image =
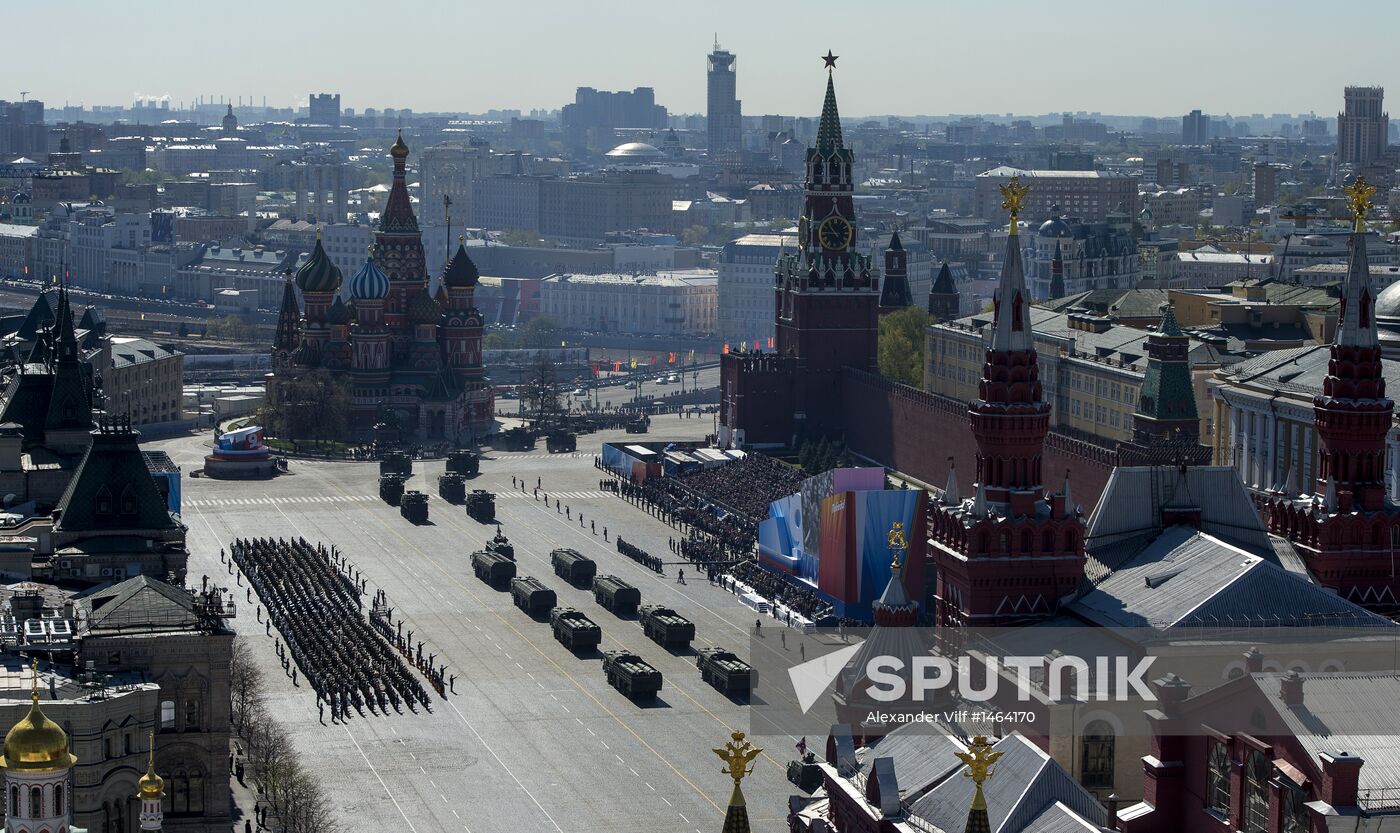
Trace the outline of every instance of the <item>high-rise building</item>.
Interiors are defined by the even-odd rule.
[[[668,115],[665,107],[655,103],[655,90],[650,87],[639,87],[629,91],[604,91],[589,87],[578,87],[575,102],[564,106],[561,112],[561,122],[566,145],[576,148],[591,147],[604,148],[613,146],[612,130],[618,128],[641,128],[660,130],[666,127]]]
[[[1256,207],[1262,208],[1276,203],[1278,191],[1278,167],[1266,162],[1255,163],[1253,170],[1253,194]]]
[[[1201,145],[1209,143],[1211,136],[1210,116],[1203,115],[1200,110],[1193,110],[1188,114],[1182,117],[1182,143],[1188,145]]]
[[[1337,115],[1337,159],[1339,163],[1360,166],[1369,164],[1379,159],[1386,149],[1388,140],[1388,114],[1383,111],[1384,88],[1377,86],[1369,87],[1347,86],[1344,92],[1344,111]]]
[[[741,103],[736,97],[735,55],[727,50],[721,50],[717,41],[714,50],[707,58],[707,115],[708,149],[711,159],[736,158],[742,146]]]
[[[321,124],[339,128],[341,124],[341,98],[340,94],[319,93],[310,95],[308,119],[310,124]]]

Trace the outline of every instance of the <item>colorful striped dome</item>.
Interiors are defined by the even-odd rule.
[[[376,300],[383,299],[388,293],[390,286],[389,278],[374,262],[372,255],[366,257],[365,265],[351,278],[349,285],[350,295],[353,300]]]
[[[326,254],[323,248],[318,231],[318,235],[315,247],[310,256],[296,271],[294,280],[303,293],[334,293],[339,289],[342,279],[342,273]]]

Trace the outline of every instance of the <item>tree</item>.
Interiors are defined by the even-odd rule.
[[[888,379],[917,387],[922,387],[928,327],[930,323],[930,317],[927,312],[917,306],[911,306],[881,317],[878,326],[878,362],[880,373]]]
[[[536,316],[517,330],[517,347],[536,349],[553,347],[559,343],[559,326],[554,320],[544,316]]]
[[[687,246],[697,247],[704,245],[709,238],[710,232],[706,226],[697,224],[688,227],[681,234],[682,243]]]
[[[323,442],[344,440],[348,432],[349,422],[350,396],[348,380],[315,368],[288,368],[278,372],[271,395],[261,414],[262,423],[271,436],[290,441],[306,440]]]
[[[262,670],[257,664],[245,640],[240,637],[235,639],[230,662],[230,687],[233,725],[241,731],[245,729],[262,707],[261,695],[263,680]]]
[[[542,245],[544,241],[537,232],[527,229],[511,229],[500,233],[498,238],[500,242],[508,246],[525,247],[536,247]]]

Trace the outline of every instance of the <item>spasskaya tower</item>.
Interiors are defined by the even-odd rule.
[[[731,352],[722,358],[721,442],[731,445],[793,445],[803,437],[842,435],[842,368],[850,367],[869,372],[877,372],[879,279],[872,271],[871,258],[858,252],[859,228],[854,207],[853,153],[843,140],[833,78],[837,57],[829,52],[823,59],[829,74],[815,145],[806,151],[805,206],[798,224],[798,251],[780,254],[775,270],[775,352]]]

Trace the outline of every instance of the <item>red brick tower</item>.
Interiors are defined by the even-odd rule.
[[[1026,189],[1014,177],[1002,190],[1012,217],[1003,271],[995,297],[994,321],[977,400],[969,405],[970,424],[978,447],[976,497],[962,502],[950,494],[930,513],[930,550],[937,569],[937,620],[943,626],[1009,624],[1054,614],[1060,598],[1072,592],[1084,572],[1083,523],[1071,499],[1067,481],[1061,494],[1045,495],[1041,470],[1044,441],[1049,429],[1050,405],[1043,399],[1016,223]]]
[[[1270,531],[1290,537],[1316,579],[1352,600],[1377,608],[1394,609],[1400,586],[1392,555],[1400,534],[1400,508],[1391,502],[1385,489],[1385,444],[1395,405],[1386,395],[1381,352],[1374,320],[1365,237],[1365,216],[1375,189],[1360,177],[1346,189],[1354,217],[1349,265],[1343,288],[1340,315],[1321,392],[1314,400],[1315,423],[1320,438],[1318,478],[1313,496],[1282,495],[1269,503],[1268,512]]]
[[[832,77],[830,71],[815,146],[807,149],[805,206],[799,221],[799,251],[780,255],[775,270],[775,346],[778,360],[733,351],[722,360],[721,440],[735,444],[793,445],[802,437],[840,435],[844,428],[842,417],[842,369],[849,366],[866,372],[877,372],[879,281],[872,271],[871,257],[858,253],[852,151],[844,144]],[[830,70],[838,57],[829,53],[823,59]]]

